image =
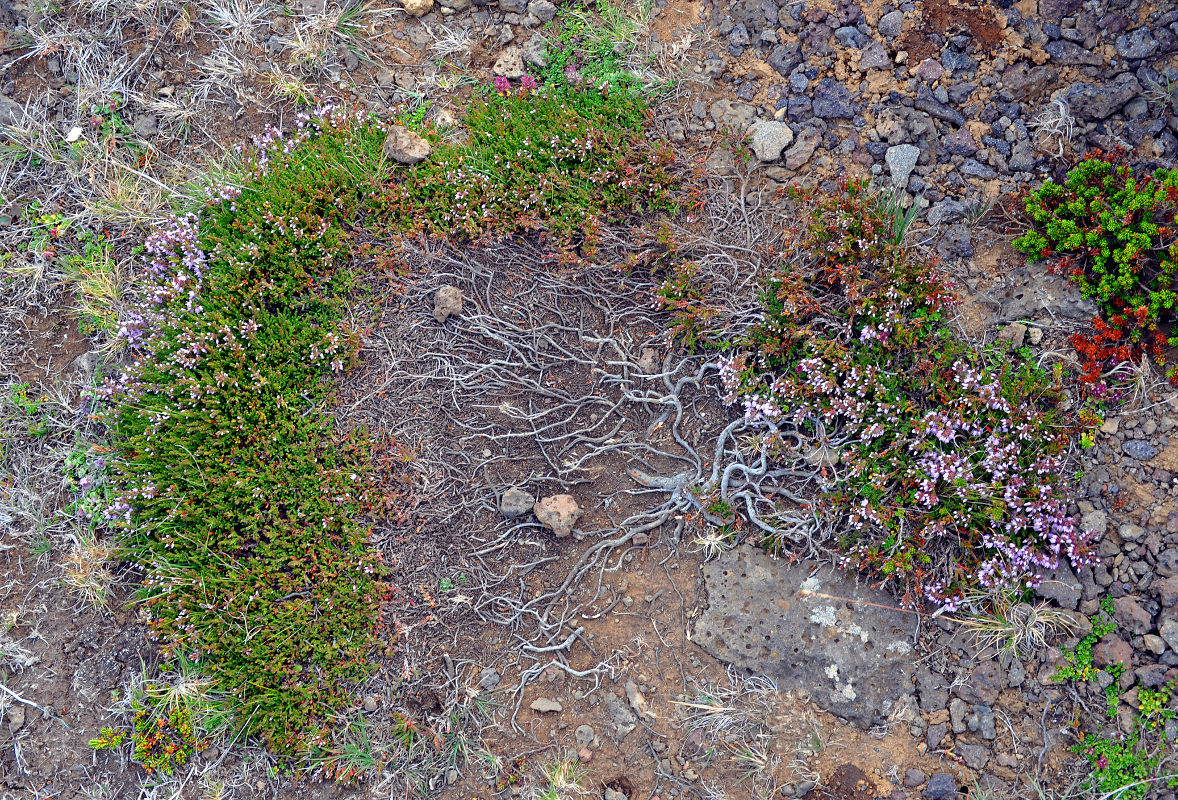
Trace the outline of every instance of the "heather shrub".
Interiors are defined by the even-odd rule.
[[[362,522],[368,471],[363,433],[339,434],[321,406],[330,398],[330,374],[343,368],[355,348],[340,323],[346,238],[341,222],[356,216],[366,180],[379,174],[380,131],[336,113],[304,121],[293,142],[262,141],[248,186],[213,199],[203,213],[172,221],[148,239],[152,288],[142,313],[124,322],[123,333],[138,357],[111,388],[110,437],[120,453],[115,476],[123,496],[106,512],[126,524],[125,549],[147,572],[140,597],[152,633],[163,641],[165,655],[181,656],[205,669],[231,697],[241,724],[281,753],[299,750],[316,737],[316,725],[348,704],[348,686],[366,677],[379,615],[379,563],[366,546],[368,532]]]
[[[216,683],[244,732],[261,735],[278,754],[304,754],[329,740],[329,720],[349,707],[351,689],[369,674],[380,621],[382,566],[367,545],[375,492],[366,431],[340,431],[329,413],[334,376],[347,368],[357,352],[357,338],[344,326],[352,242],[360,228],[460,238],[536,231],[570,244],[583,244],[606,216],[671,206],[667,156],[646,144],[641,131],[646,105],[637,94],[565,87],[484,93],[469,114],[466,144],[436,144],[430,159],[412,167],[394,167],[382,151],[389,124],[329,107],[314,117],[302,115],[289,135],[270,130],[247,152],[245,185],[209,189],[205,206],[160,225],[145,243],[148,281],[137,309],[121,317],[119,331],[135,359],[106,389],[117,498],[104,514],[122,527],[126,556],[143,567],[142,612],[165,654],[197,665]]]
[[[482,92],[473,99],[464,121],[469,136],[465,143],[439,148],[429,159],[411,170],[400,171],[371,202],[382,223],[400,232],[475,238],[544,231],[563,241],[590,241],[607,215],[674,209],[670,150],[647,143],[643,129],[649,105],[643,95],[630,87],[576,89],[560,83],[533,89],[522,88]]]
[[[1048,181],[1026,198],[1024,208],[1033,228],[1013,242],[1032,261],[1053,257],[1057,267],[1079,286],[1086,298],[1095,298],[1102,316],[1094,322],[1095,333],[1073,335],[1072,342],[1084,359],[1084,381],[1095,383],[1107,367],[1148,354],[1159,366],[1165,363],[1163,348],[1178,343],[1176,338],[1167,336],[1159,327],[1173,320],[1178,274],[1178,228],[1173,228],[1178,214],[1178,170],[1157,170],[1151,175],[1137,176],[1130,168],[1107,157],[1090,157],[1070,171],[1063,185]],[[1169,371],[1171,383],[1178,381],[1178,373]]]
[[[719,366],[727,402],[743,407],[746,420],[765,432],[779,460],[810,469],[822,493],[816,507],[835,532],[845,565],[900,583],[908,602],[930,599],[951,608],[980,589],[1026,589],[1064,556],[1077,565],[1090,559],[1090,543],[1067,513],[1060,472],[1067,429],[1052,378],[1030,364],[991,349],[978,351],[955,338],[942,317],[953,299],[925,261],[894,241],[891,218],[863,184],[850,183],[835,197],[798,189],[795,198],[800,216],[795,247],[768,282],[763,294],[763,317],[749,335],[731,343]],[[827,454],[822,459],[804,459],[801,444],[808,442]],[[771,534],[765,544],[781,546]]]

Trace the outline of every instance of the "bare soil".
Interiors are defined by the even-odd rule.
[[[456,799],[530,794],[540,766],[573,754],[588,768],[588,797],[619,790],[630,799],[773,797],[807,784],[829,800],[900,796],[905,771],[949,772],[962,787],[980,777],[950,745],[932,748],[907,722],[863,732],[822,711],[802,696],[783,695],[729,669],[691,642],[692,625],[707,600],[697,537],[707,532],[698,516],[679,513],[614,550],[594,551],[629,520],[650,520],[667,498],[636,481],[633,472],[672,476],[706,448],[732,416],[708,381],[684,389],[675,401],[690,412],[676,429],[662,397],[675,392],[656,380],[644,402],[624,396],[648,385],[635,377],[664,364],[676,380],[697,370],[704,360],[669,345],[650,307],[651,275],[625,275],[610,266],[563,273],[533,241],[459,253],[418,250],[373,263],[355,321],[363,336],[362,363],[340,388],[340,425],[364,423],[397,444],[380,456],[401,516],[378,524],[374,541],[394,574],[384,616],[388,642],[359,708],[377,745],[385,745],[398,713],[440,728],[448,709],[475,696],[488,702],[485,714],[470,723],[473,747],[499,759],[497,770],[472,757],[456,770],[429,774],[427,790]],[[152,668],[158,655],[135,616],[133,573],[121,573],[105,607],[84,606],[60,583],[60,548],[37,554],[35,531],[15,522],[2,533],[0,631],[28,648],[35,663],[3,674],[6,687],[42,707],[0,702],[0,798],[269,797],[384,797],[400,776],[380,773],[355,787],[318,782],[306,775],[275,775],[276,761],[255,745],[205,751],[191,780],[159,789],[126,757],[96,753],[86,743],[115,718],[106,710],[139,670]],[[296,105],[272,91],[283,54],[268,53],[264,37],[245,48],[247,70],[220,87],[183,136],[153,138],[143,169],[172,160],[195,163],[294,116]],[[435,59],[401,13],[375,19],[367,36],[375,59],[340,63],[307,81],[322,95],[383,110],[406,104],[415,86],[436,79]],[[3,374],[45,393],[63,385],[75,393],[87,378],[74,363],[94,345],[79,333],[68,292],[48,291],[49,312],[16,314],[5,335]],[[138,91],[147,98],[193,81],[217,40],[201,27],[185,33],[136,22],[121,29],[122,52],[140,61]],[[1009,717],[999,743],[1011,760],[985,769],[1010,783],[1046,764],[1050,775],[1073,768],[1062,737],[1043,741],[1058,712],[1042,718],[1018,690],[1004,688],[1002,707]],[[981,58],[996,51],[1005,35],[990,5],[925,0],[903,37],[912,64],[938,51],[928,37],[969,32]],[[961,328],[979,341],[994,334],[985,292],[1002,286],[1016,259],[996,231],[962,276]],[[5,92],[22,103],[50,98],[51,128],[74,122],[70,87],[47,55],[8,65]],[[540,496],[569,492],[585,511],[573,538],[557,539],[532,521],[503,519],[497,501],[510,485]],[[921,664],[945,676],[966,676],[976,663],[969,647],[932,622],[923,631]],[[671,0],[651,27],[660,43],[673,43],[702,18],[700,0]],[[727,90],[688,78],[658,119],[685,119],[692,100],[724,97]],[[433,292],[442,285],[459,285],[467,296],[463,314],[440,325],[431,317]],[[471,49],[466,66],[485,77],[501,48],[488,34]],[[720,148],[718,136],[680,145],[684,165],[701,162]],[[704,724],[706,697],[733,709],[728,727]],[[469,88],[434,93],[435,108],[459,112]],[[806,167],[806,180],[831,179],[844,166],[826,159]],[[68,191],[46,185],[42,199],[68,209]],[[294,21],[277,14],[266,35],[290,33]],[[560,712],[532,709],[540,699],[559,702]],[[591,394],[600,399],[575,414],[576,399]],[[480,685],[489,667],[498,673],[492,687]],[[49,513],[63,501],[60,493],[48,494]],[[18,198],[0,193],[0,209]],[[564,665],[543,667],[559,652]]]

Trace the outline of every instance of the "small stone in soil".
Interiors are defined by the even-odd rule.
[[[463,292],[455,286],[445,285],[435,291],[433,316],[437,322],[442,323],[450,317],[461,313],[463,305]]]
[[[955,779],[948,773],[935,773],[929,781],[923,792],[923,797],[927,800],[954,800],[957,796],[957,787]]]
[[[516,518],[530,513],[536,501],[533,495],[517,487],[511,487],[504,492],[500,500],[500,511],[506,518]]]
[[[485,667],[481,672],[479,682],[480,688],[487,691],[493,690],[499,684],[500,676],[496,669],[489,667]]]
[[[533,710],[539,713],[557,713],[563,711],[563,707],[561,703],[555,700],[547,698],[538,698],[531,703],[529,707]]]

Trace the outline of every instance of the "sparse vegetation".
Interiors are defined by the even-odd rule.
[[[1087,682],[1093,678],[1097,670],[1093,662],[1092,648],[1105,636],[1115,630],[1116,625],[1112,618],[1113,611],[1112,598],[1107,596],[1101,600],[1101,612],[1091,619],[1092,629],[1069,651],[1065,653],[1066,663],[1054,674],[1053,679],[1059,681],[1068,681]]]
[[[151,680],[144,673],[135,680],[126,699],[116,704],[116,710],[129,719],[125,728],[105,727],[89,744],[96,750],[117,750],[129,746],[131,760],[141,766],[149,776],[156,773],[170,776],[229,729],[231,719],[226,697],[217,692],[212,680],[201,675],[193,662],[178,657],[174,670]]]

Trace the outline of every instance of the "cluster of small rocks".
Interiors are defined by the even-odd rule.
[[[548,496],[537,501],[533,495],[518,487],[510,487],[500,496],[499,512],[509,519],[523,518],[530,513],[535,515],[537,521],[558,538],[564,538],[573,534],[574,527],[583,513],[575,498],[567,494],[560,494]]]
[[[708,0],[710,19],[726,45],[701,52],[693,68],[727,90],[717,99],[698,98],[691,104],[686,135],[724,128],[752,134],[752,148],[771,178],[788,182],[804,168],[808,173],[871,171],[929,203],[928,222],[954,221],[967,211],[967,198],[991,195],[993,180],[1012,187],[1040,179],[1054,169],[1056,149],[1067,146],[1078,152],[1127,146],[1147,159],[1178,156],[1178,94],[1165,89],[1178,77],[1171,55],[1178,52],[1178,10],[1153,10],[1135,2],[1099,3],[1094,0],[1040,0],[1037,14],[1025,14],[1016,7],[979,6],[945,31],[927,30],[921,8],[910,2],[875,7],[842,0],[831,10],[782,0]],[[941,255],[969,257],[967,241]]]

